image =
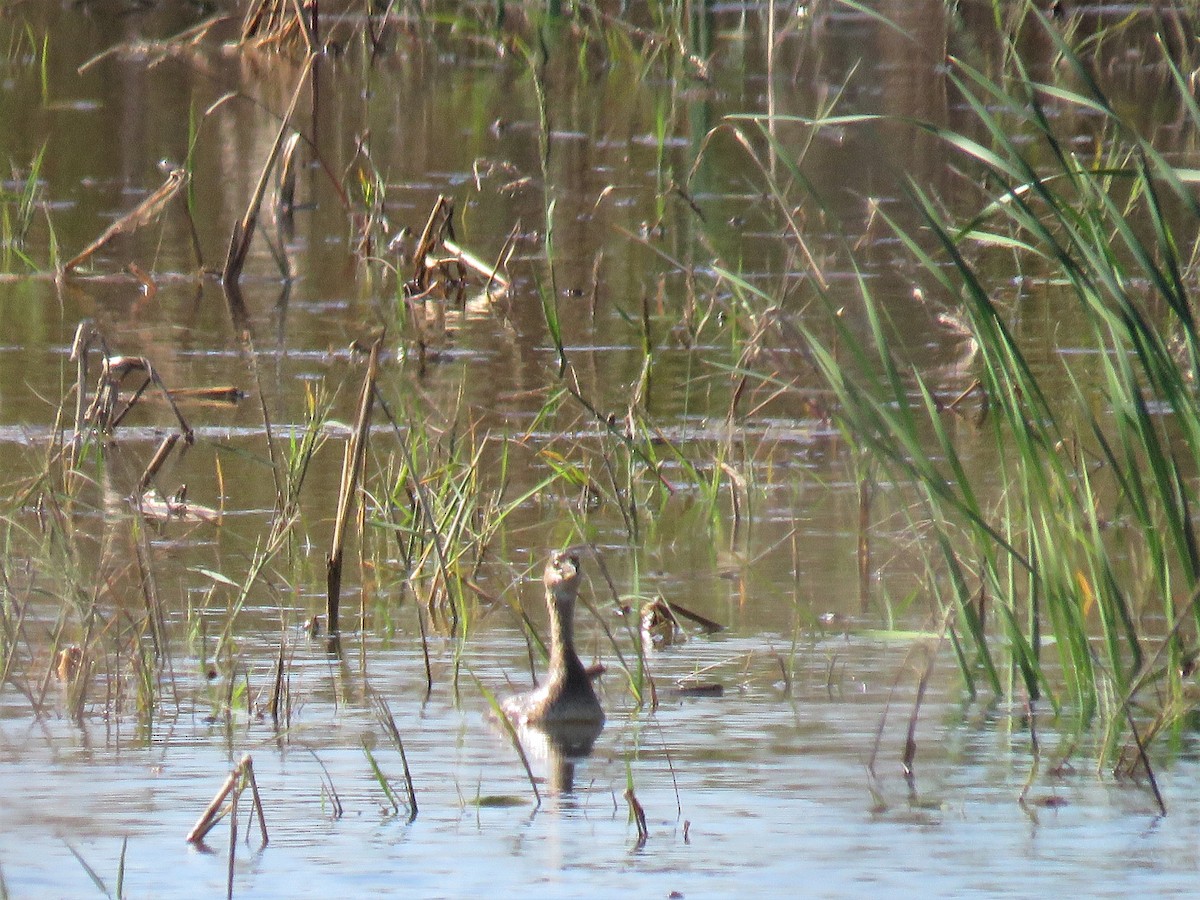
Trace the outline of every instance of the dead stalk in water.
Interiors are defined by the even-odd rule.
[[[193,431],[148,358],[119,356],[105,356],[93,400],[84,415],[85,422],[104,433],[112,433],[135,405],[148,387],[154,384],[174,414],[178,423],[180,434],[190,446],[194,441]],[[144,375],[145,379],[130,399],[119,408],[121,385],[127,377],[135,372]]]
[[[115,237],[121,234],[130,233],[157,220],[171,200],[177,195],[187,182],[188,176],[183,167],[176,167],[169,172],[165,181],[156,191],[146,198],[133,210],[113,223],[94,241],[64,265],[63,272],[68,273],[83,263]]]
[[[234,808],[237,800],[247,787],[251,789],[255,812],[258,818],[263,848],[267,845],[269,839],[261,800],[253,770],[251,755],[246,754],[231,772],[189,833],[186,838],[188,843],[199,844],[218,822]],[[235,834],[236,829],[231,829]]]
[[[227,284],[235,283],[239,280],[244,266],[270,176],[286,136],[290,128],[290,123],[305,84],[308,80],[315,57],[310,54],[306,60],[295,89],[288,109],[283,119],[262,170],[254,192],[245,213],[232,232],[227,256],[221,279]]]
[[[138,481],[137,494],[141,496],[161,468],[180,437],[179,433],[173,433],[166,436],[160,444],[158,449]]]
[[[413,294],[421,294],[429,288],[429,272],[431,268],[428,264],[428,258],[437,245],[443,241],[447,235],[453,236],[451,224],[454,203],[443,195],[439,195],[431,211],[413,256],[412,280]]]
[[[635,822],[638,834],[635,849],[642,849],[648,841],[648,830],[644,808],[636,797],[633,788],[629,786],[624,793],[624,797],[627,801],[630,811],[630,816]]]
[[[338,614],[339,610],[344,546],[352,500],[359,487],[365,460],[366,443],[378,372],[378,359],[383,339],[382,334],[371,346],[367,372],[361,394],[355,430],[346,446],[333,537],[327,563],[327,625],[331,635],[339,632]]]

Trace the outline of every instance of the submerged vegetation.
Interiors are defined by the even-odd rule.
[[[821,51],[821,32],[838,16],[882,31],[906,51],[917,38],[867,4],[408,3],[358,6],[254,0],[163,37],[103,47],[77,69],[170,63],[206,74],[166,144],[176,151],[134,201],[113,189],[104,217],[79,213],[93,189],[55,182],[55,135],[39,134],[0,185],[0,287],[52,291],[74,344],[57,362],[55,391],[6,386],[40,396],[43,419],[3,447],[8,483],[0,561],[0,689],[32,716],[133,723],[146,739],[161,721],[196,716],[230,734],[243,723],[266,723],[285,745],[301,727],[305,698],[293,685],[296,657],[316,646],[339,685],[330,693],[385,733],[403,768],[403,792],[373,737],[354,744],[390,818],[415,821],[422,784],[405,751],[409,721],[373,676],[374,657],[410,638],[426,700],[440,690],[477,712],[547,663],[541,611],[528,585],[549,548],[577,544],[590,585],[579,614],[580,647],[610,714],[632,723],[619,779],[639,850],[654,840],[632,769],[662,696],[719,697],[726,683],[771,685],[794,704],[827,633],[870,635],[916,648],[895,676],[915,700],[898,760],[911,777],[921,708],[937,661],[954,659],[965,707],[1006,708],[1030,736],[1025,800],[1040,771],[1040,730],[1056,734],[1055,766],[1084,753],[1114,775],[1144,779],[1163,812],[1153,761],[1195,730],[1200,629],[1198,267],[1200,260],[1194,26],[1190,12],[1053,15],[1037,3],[933,4],[947,29],[929,64],[946,93],[939,105],[878,109],[856,61],[830,68],[822,88],[782,102],[776,93]],[[475,100],[471,122],[446,124],[444,141],[471,143],[471,170],[436,180],[447,146],[412,151],[393,132],[383,73],[432,49],[520,85],[519,106],[499,113]],[[684,631],[739,627],[756,604],[786,606],[791,654],[745,652],[667,681],[659,669]],[[54,31],[0,4],[4,71],[49,109]],[[735,604],[663,596],[661,570],[699,559],[707,574],[737,583]],[[1171,115],[1150,119],[1124,101],[1112,47],[1132,47]],[[128,327],[158,295],[194,291],[183,342]],[[884,147],[914,144],[859,185],[828,184],[844,144]],[[815,494],[845,496],[824,552],[806,549],[799,508]],[[486,642],[501,622],[524,641],[525,672],[497,673]],[[655,86],[606,118],[587,107],[611,79]],[[290,345],[289,306],[308,278],[316,325],[304,348]],[[890,704],[882,705],[875,747],[861,747],[877,808],[888,803],[875,769]],[[260,823],[266,817],[248,755],[221,790],[234,799],[249,784]],[[798,587],[804,577],[841,591],[827,611]],[[537,804],[543,800],[523,738],[507,728]],[[836,694],[836,650],[808,678]],[[231,90],[211,71],[214,58],[244,67]],[[340,792],[324,770],[319,797],[340,817]],[[185,363],[200,333],[219,364]],[[118,295],[139,295],[127,316],[104,309]],[[549,778],[555,790],[571,793],[569,763]],[[469,344],[473,326],[492,330],[486,350]],[[414,183],[392,174],[421,154]],[[216,800],[193,835],[216,824]]]

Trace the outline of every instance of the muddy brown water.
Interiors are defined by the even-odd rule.
[[[123,890],[131,896],[212,895],[225,890],[228,830],[218,826],[205,853],[183,839],[234,763],[251,753],[272,839],[238,844],[233,883],[237,896],[399,895],[712,896],[744,891],[824,895],[1190,891],[1197,878],[1200,780],[1191,738],[1171,747],[1158,777],[1171,813],[1160,818],[1145,785],[1096,775],[1081,752],[1070,767],[1036,774],[1026,810],[1015,802],[1030,772],[1030,729],[1022,710],[966,700],[944,647],[920,718],[915,780],[901,775],[903,740],[933,613],[922,604],[918,538],[882,489],[875,511],[871,592],[864,607],[856,560],[858,486],[838,433],[801,403],[771,403],[769,387],[751,387],[736,427],[726,422],[744,335],[721,321],[737,301],[706,276],[715,261],[768,290],[801,267],[762,195],[762,180],[729,136],[703,139],[727,114],[751,111],[808,114],[844,83],[846,111],[884,111],[951,125],[966,119],[946,84],[946,51],[992,55],[987,4],[878,3],[912,40],[855,10],[822,3],[815,21],[782,4],[770,71],[762,9],[729,4],[716,10],[708,81],[642,53],[552,42],[545,71],[549,164],[543,175],[537,91],[528,61],[486,36],[487,6],[460,29],[418,23],[388,34],[381,56],[368,62],[352,37],[361,21],[326,22],[344,50],[321,58],[296,120],[362,211],[355,170],[377,172],[386,190],[377,240],[420,227],[439,193],[454,198],[459,242],[491,261],[520,226],[503,313],[474,294],[423,367],[397,326],[395,279],[356,254],[357,227],[311,153],[304,154],[294,232],[281,241],[292,277],[285,285],[263,238],[256,240],[242,285],[255,347],[247,354],[218,283],[196,272],[188,225],[178,210],[100,250],[85,273],[58,281],[34,273],[10,252],[0,290],[0,468],[14,485],[38,472],[75,369],[67,358],[77,323],[91,319],[116,353],[149,358],[170,387],[236,384],[250,395],[236,406],[187,405],[197,444],[159,473],[158,487],[222,511],[220,524],[147,523],[149,559],[166,626],[153,709],[139,709],[129,663],[104,639],[142,617],[142,596],[121,559],[133,550],[127,488],[172,424],[161,404],[136,409],[104,463],[89,463],[75,580],[97,592],[102,647],[79,718],[51,674],[53,635],[80,642],[85,627],[54,592],[70,579],[17,555],[7,563],[6,633],[18,633],[0,692],[0,881],[11,896],[83,896],[116,887],[124,845]],[[13,47],[0,75],[0,150],[16,190],[43,143],[39,204],[23,248],[39,266],[75,253],[162,183],[159,160],[184,161],[195,120],[194,215],[205,265],[218,268],[301,71],[287,55],[230,51],[217,39],[164,54],[151,42],[195,24],[206,10],[114,4],[0,5],[0,46]],[[399,552],[373,529],[360,567],[357,536],[350,543],[340,657],[302,627],[324,609],[324,568],[345,440],[364,367],[348,346],[390,323],[381,387],[437,440],[457,426],[491,472],[506,464],[510,500],[550,476],[547,453],[605,479],[603,431],[572,401],[543,417],[558,363],[537,295],[548,197],[554,205],[555,284],[566,352],[591,403],[621,418],[643,369],[644,321],[655,353],[643,406],[663,441],[709,474],[724,461],[741,481],[710,498],[669,452],[661,472],[681,488],[669,498],[638,481],[637,539],[618,508],[559,481],[524,501],[493,537],[465,637],[431,629],[432,692]],[[500,695],[530,685],[529,651],[512,603],[543,623],[537,576],[548,547],[594,543],[624,604],[662,595],[724,626],[648,655],[660,705],[637,710],[602,623],[632,662],[637,653],[598,565],[589,561],[579,632],[585,655],[609,664],[600,686],[609,721],[589,758],[570,763],[533,741],[526,747],[544,799],[536,806],[524,770],[475,681]],[[894,175],[908,171],[952,201],[962,186],[938,145],[895,126],[821,133],[804,163],[843,228],[863,231],[874,199],[901,215]],[[295,540],[250,593],[221,660],[212,656],[233,598],[269,528],[276,494],[266,459],[261,396],[279,442],[300,434],[309,395],[332,397],[328,441],[313,459]],[[903,341],[955,385],[965,348],[935,323],[886,239],[868,230],[867,276],[904,325]],[[420,812],[395,812],[369,767],[365,745],[402,796],[401,761],[366,699],[368,685],[386,698],[404,742]],[[1109,74],[1118,103],[1152,122],[1160,83],[1114,50]],[[291,710],[283,728],[251,710],[268,693],[282,642]],[[1047,333],[1054,296],[1031,289],[1026,330]],[[805,225],[816,252],[835,260],[833,227],[815,215]],[[668,188],[701,158],[689,190],[702,218]],[[647,817],[641,846],[624,792],[631,786]],[[720,684],[721,695],[678,696],[675,684]],[[686,342],[688,310],[712,320]],[[153,279],[149,293],[128,272],[132,263]],[[372,434],[384,448],[393,431],[378,419]],[[1054,755],[1057,733],[1044,721],[1039,733]],[[866,771],[885,710],[873,780]],[[13,521],[36,532],[33,509]]]

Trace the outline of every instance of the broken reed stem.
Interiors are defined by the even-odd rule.
[[[222,804],[233,790],[240,776],[240,763],[230,773],[213,799],[202,813],[199,819],[187,836],[186,840],[190,843],[199,843],[217,823],[223,815],[219,810]]]
[[[263,809],[254,774],[251,757],[247,753],[231,772],[186,838],[187,842],[195,844],[201,843],[206,836],[225,814],[236,811],[236,800],[248,784],[251,788],[255,812],[258,816],[261,834],[264,847],[268,842],[268,834]],[[231,830],[236,838],[236,818],[231,820]],[[230,801],[223,810],[221,806],[230,797]]]
[[[453,202],[440,193],[428,218],[413,256],[413,269],[412,282],[418,295],[427,290],[429,285],[429,267],[427,263],[428,256],[439,243],[443,243],[449,231],[449,225],[453,212]]]
[[[137,492],[139,496],[143,493],[164,464],[171,451],[181,436],[178,432],[173,432],[165,437],[138,482]]]
[[[221,279],[227,284],[235,283],[240,279],[267,186],[276,161],[304,86],[311,72],[315,56],[310,53],[307,57],[288,109],[283,119],[260,175],[259,180],[243,218],[235,226],[231,236],[229,248]]]
[[[634,820],[639,834],[635,845],[638,850],[644,847],[648,839],[648,829],[644,809],[638,800],[632,788],[627,788],[623,794],[629,806],[631,816]]]
[[[339,630],[338,616],[345,537],[350,514],[351,502],[360,482],[365,459],[366,442],[378,371],[378,360],[383,338],[381,334],[371,346],[367,372],[364,381],[354,433],[347,444],[343,465],[334,532],[327,564],[327,626],[331,635],[336,635]]]
[[[230,822],[227,873],[227,900],[233,900],[233,885],[234,879],[238,825],[237,818],[237,808],[238,794],[234,793],[229,806]]]
[[[143,226],[156,221],[167,205],[179,192],[188,180],[188,175],[182,167],[176,167],[169,172],[163,184],[130,212],[113,223],[95,240],[63,266],[64,273],[68,273],[86,261],[112,239],[120,234],[132,232]]]
[[[499,258],[495,264],[489,265],[466,249],[449,239],[444,239],[442,243],[446,250],[452,255],[463,265],[488,279],[485,285],[485,290],[490,289],[492,282],[496,283],[503,290],[507,290],[511,284],[508,279],[499,274]]]

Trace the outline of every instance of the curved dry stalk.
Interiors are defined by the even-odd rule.
[[[86,261],[111,240],[121,234],[130,233],[157,220],[171,200],[176,196],[190,179],[183,167],[175,167],[169,171],[163,184],[131,211],[113,223],[95,240],[63,266],[63,272],[68,273]]]

